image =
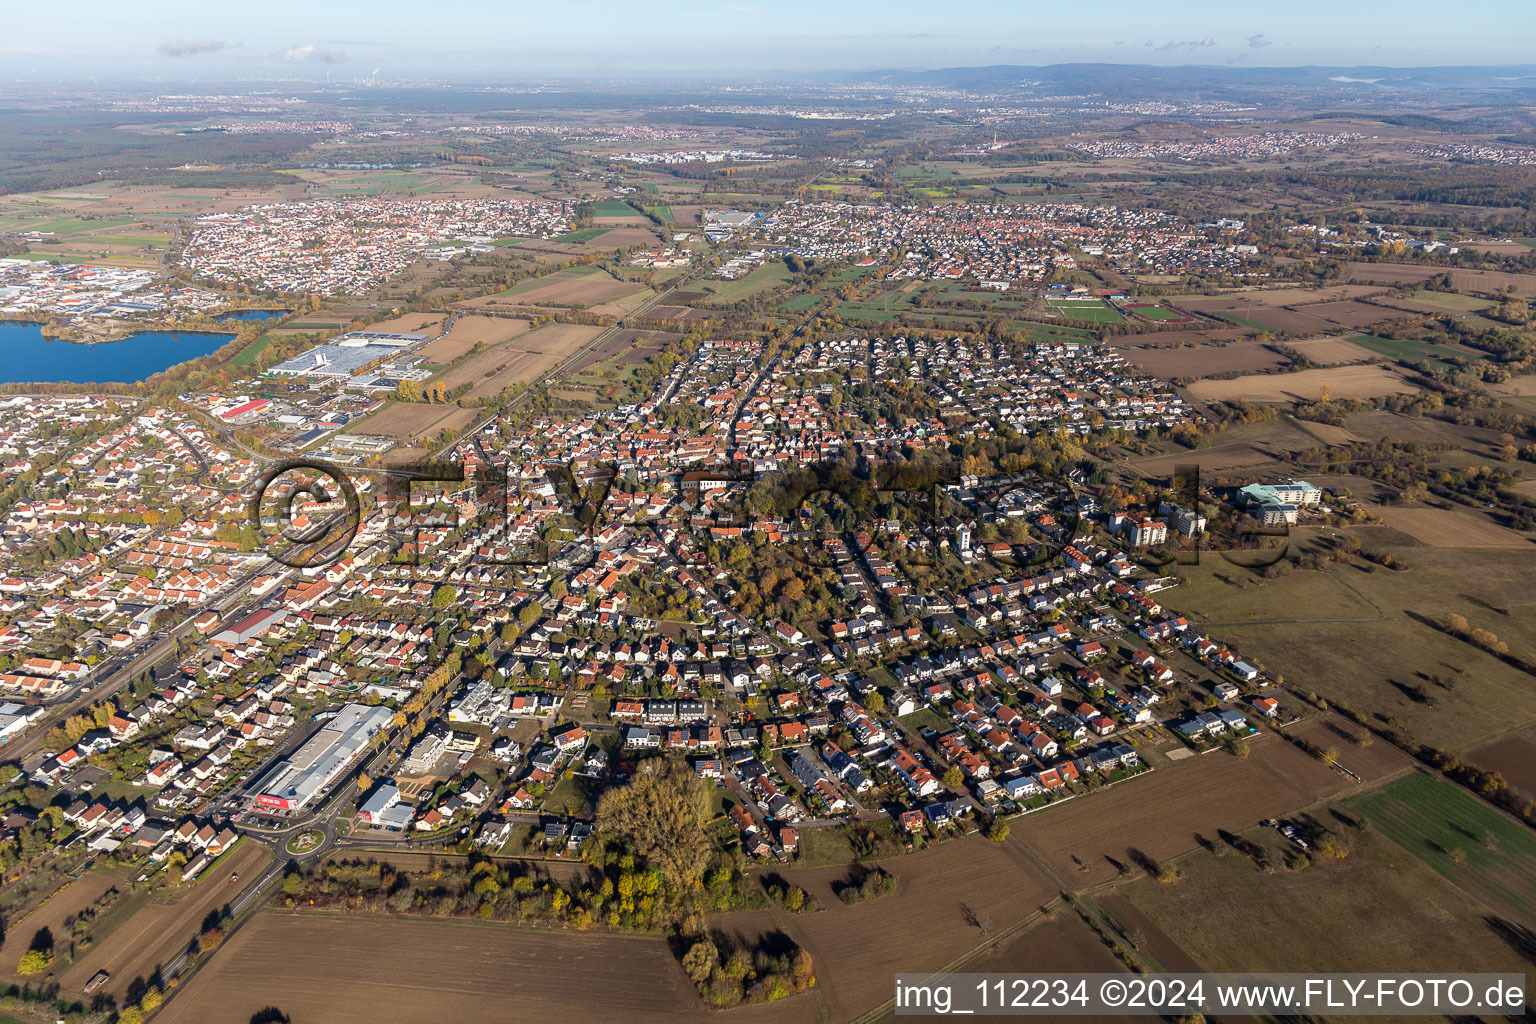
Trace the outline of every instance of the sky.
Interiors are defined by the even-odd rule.
[[[1286,0],[1270,4],[1211,0],[1100,0],[1088,5],[1036,0],[972,0],[963,4],[910,0],[651,0],[276,0],[235,3],[75,0],[70,4],[8,3],[0,43],[0,78],[120,74],[199,78],[237,76],[354,77],[517,80],[540,77],[611,77],[632,74],[676,76],[895,69],[1082,62],[1256,66],[1529,64],[1536,32],[1536,4],[1528,0],[1392,0]]]

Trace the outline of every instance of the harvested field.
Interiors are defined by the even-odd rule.
[[[87,871],[22,917],[5,921],[4,942],[0,949],[0,971],[10,977],[23,954],[28,950],[39,931],[46,929],[53,935],[55,942],[67,946],[69,931],[64,922],[92,904],[115,885],[126,891],[127,887],[120,879],[103,871]]]
[[[1293,307],[1295,311],[1331,321],[1347,328],[1366,328],[1388,321],[1406,319],[1403,314],[1369,303],[1345,300]]]
[[[1094,896],[1094,901],[1126,936],[1139,933],[1147,939],[1142,952],[1151,955],[1163,969],[1172,972],[1200,972],[1205,969],[1149,916],[1129,901],[1118,890]]]
[[[1239,297],[1245,301],[1272,306],[1285,306],[1292,307],[1301,305],[1345,301],[1382,291],[1381,286],[1353,284],[1346,284],[1314,288],[1286,287],[1234,293],[1230,297]]]
[[[271,850],[247,839],[213,869],[206,871],[190,890],[173,900],[151,902],[75,962],[60,978],[65,991],[77,992],[99,970],[108,970],[112,978],[98,991],[120,998],[136,978],[150,979],[159,968],[184,949],[200,932],[203,920],[211,912],[222,908],[239,894],[239,888],[228,883],[231,872],[252,879],[271,861]]]
[[[378,435],[403,440],[428,439],[445,430],[456,433],[475,421],[480,412],[473,409],[463,409],[453,405],[436,405],[421,403],[394,402],[352,428],[352,432]]]
[[[1226,328],[1207,331],[1174,331],[1138,334],[1115,335],[1105,339],[1105,344],[1113,348],[1172,347],[1187,345],[1203,346],[1216,342],[1238,341],[1251,336],[1251,332],[1240,328]]]
[[[645,312],[644,318],[687,320],[699,320],[708,319],[715,314],[708,310],[698,309],[684,305],[663,304],[654,306]]]
[[[1452,287],[1461,292],[1492,294],[1506,287],[1513,287],[1519,294],[1536,295],[1536,274],[1522,274],[1457,268],[1449,270]],[[1447,272],[1447,268],[1409,264],[1375,263],[1348,263],[1346,267],[1346,278],[1352,282],[1376,282],[1395,285],[1420,283]]]
[[[520,282],[508,290],[495,295],[481,297],[460,303],[463,308],[508,308],[522,306],[585,306],[604,302],[647,289],[637,283],[618,280],[600,271],[584,268],[560,271],[550,275]]]
[[[655,230],[645,227],[635,227],[623,226],[609,230],[591,240],[590,248],[607,248],[655,245],[659,239]],[[633,219],[622,221],[614,221],[598,220],[598,226],[604,226],[611,223],[632,224],[637,222]]]
[[[1103,944],[1072,911],[1059,908],[1026,930],[991,948],[964,965],[965,973],[1028,973],[1048,964],[1050,970],[1071,973],[1116,973],[1125,969]]]
[[[1422,315],[1442,316],[1449,310],[1445,307],[1411,299],[1400,298],[1389,296],[1382,296],[1371,299],[1372,304],[1394,310],[1398,310],[1407,313]]]
[[[1410,394],[1419,389],[1389,368],[1377,364],[1323,368],[1292,373],[1241,377],[1222,381],[1205,380],[1189,385],[1188,389],[1195,398],[1202,400],[1238,400],[1264,402],[1311,401],[1326,387],[1333,398],[1367,398],[1396,394]]]
[[[588,367],[610,361],[619,366],[642,363],[669,341],[682,337],[677,333],[631,329],[613,332],[602,345],[584,356],[580,362],[572,367],[572,372],[577,373]]]
[[[1349,444],[1357,442],[1359,438],[1346,428],[1315,421],[1297,420],[1297,426],[1324,444],[1332,446]]]
[[[1459,510],[1417,509],[1386,506],[1369,509],[1387,525],[1435,547],[1458,548],[1528,548],[1532,544],[1526,537],[1480,517]]]
[[[1323,860],[1300,872],[1262,873],[1250,859],[1230,849],[1221,857],[1202,851],[1180,861],[1182,880],[1170,886],[1143,877],[1118,889],[1116,895],[1158,926],[1188,957],[1208,971],[1418,971],[1428,962],[1448,970],[1525,970],[1520,957],[1485,922],[1483,909],[1379,834],[1355,835],[1355,852],[1343,860]],[[1249,835],[1270,850],[1270,860],[1279,861],[1279,850],[1268,846],[1270,833]],[[1212,913],[1212,907],[1241,908],[1240,912]],[[1339,827],[1329,815],[1320,818],[1327,827]],[[1106,899],[1106,906],[1114,913],[1118,902]]]
[[[471,399],[497,394],[517,383],[526,383],[536,380],[605,331],[601,327],[571,324],[551,324],[483,352],[466,362],[447,371],[439,378],[452,389],[466,382],[474,385],[464,397]]]
[[[493,345],[507,341],[529,330],[532,325],[531,321],[518,318],[464,315],[457,318],[449,332],[415,352],[429,363],[448,364],[470,352],[476,344]]]
[[[643,288],[615,299],[589,306],[589,311],[596,314],[615,317],[621,317],[635,310],[654,297],[654,293],[649,288]]]
[[[1062,908],[1025,930],[994,945],[959,969],[967,973],[1024,974],[1046,971],[1070,973],[1122,973],[1126,969],[1108,950],[1097,936],[1072,911]],[[1079,1014],[1064,1016],[1032,1016],[1024,1019],[1039,1021],[1062,1021],[1110,1024],[1124,1020],[1124,1016]]]
[[[413,312],[391,319],[368,325],[366,329],[374,332],[417,333],[435,335],[441,331],[446,318],[445,314],[433,312]]]
[[[1536,743],[1529,735],[1516,734],[1478,748],[1467,754],[1467,760],[1480,768],[1499,772],[1511,786],[1532,798],[1536,798]]]
[[[1270,330],[1303,336],[1329,332],[1335,329],[1336,325],[1330,321],[1310,314],[1289,309],[1267,307],[1228,312],[1228,314],[1239,318],[1242,322]]]
[[[1128,361],[1156,376],[1166,378],[1199,378],[1233,372],[1250,373],[1285,364],[1288,360],[1264,344],[1255,341],[1218,346],[1130,349],[1123,352]]]
[[[848,866],[784,871],[783,876],[817,896],[827,909],[814,914],[785,916],[782,928],[812,954],[827,1018],[833,1021],[850,1021],[891,998],[891,971],[937,971],[983,944],[986,936],[966,916],[985,919],[992,931],[1004,929],[1039,909],[1055,895],[1049,883],[1018,849],[975,837],[957,841],[880,864],[898,880],[895,892],[853,905],[844,905],[831,894],[829,882],[847,876]],[[915,927],[921,927],[921,941],[915,941]]]
[[[662,939],[614,934],[537,932],[474,922],[370,916],[267,914],[242,928],[161,1015],[165,1024],[197,1024],[215,1020],[242,1021],[273,1004],[296,1020],[348,1024],[415,1024],[422,1021],[509,1019],[569,1019],[590,1013],[635,1023],[714,1020],[719,1016],[706,1008]],[[786,1010],[812,999],[804,996],[775,1005]],[[407,970],[380,971],[386,963],[410,964]],[[488,1007],[504,1008],[487,1018]],[[274,992],[273,981],[281,978],[281,990]]]
[[[1503,394],[1515,396],[1527,396],[1536,395],[1536,375],[1523,375],[1515,377],[1508,381],[1490,386],[1490,390]]]
[[[1343,338],[1322,338],[1302,341],[1290,341],[1282,343],[1284,348],[1295,352],[1318,366],[1330,366],[1345,363],[1361,362],[1372,356]]]
[[[1337,763],[1360,776],[1369,783],[1412,769],[1416,762],[1392,744],[1374,740],[1367,745],[1362,745],[1357,741],[1363,729],[1337,715],[1323,714],[1291,727],[1287,731],[1289,735],[1297,736],[1323,749],[1334,748],[1339,752]]]
[[[1138,473],[1146,477],[1168,477],[1180,466],[1194,464],[1200,466],[1203,474],[1217,474],[1250,469],[1260,476],[1282,471],[1285,464],[1275,458],[1272,452],[1244,441],[1197,450],[1178,452],[1134,461],[1134,465]]]
[[[1069,886],[1081,891],[1136,869],[1137,851],[1159,862],[1180,855],[1198,846],[1201,838],[1214,839],[1218,830],[1240,831],[1266,818],[1283,815],[1349,788],[1348,780],[1278,737],[1263,735],[1253,738],[1251,756],[1241,759],[1222,753],[1200,756],[1127,781],[1112,788],[1014,819],[1012,833],[1050,864]]]

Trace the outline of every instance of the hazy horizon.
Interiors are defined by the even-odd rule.
[[[132,7],[82,0],[67,19],[30,6],[9,11],[9,33],[1,48],[11,78],[108,77],[195,79],[368,77],[511,81],[534,78],[692,77],[784,73],[832,74],[1003,65],[1040,66],[1075,63],[1232,67],[1400,67],[1525,65],[1531,60],[1526,41],[1536,33],[1536,6],[1501,0],[1470,0],[1457,9],[1458,23],[1499,28],[1486,39],[1446,34],[1442,9],[1424,2],[1343,4],[1309,0],[1258,10],[1199,0],[1172,12],[1125,0],[1107,0],[1089,20],[1078,11],[985,0],[962,15],[906,0],[882,4],[821,5],[791,0],[776,5],[679,3],[639,13],[612,0],[575,0],[558,6],[472,1],[434,10],[394,0],[315,7],[290,0],[271,0],[259,13],[154,2]]]

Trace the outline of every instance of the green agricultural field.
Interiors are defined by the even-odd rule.
[[[1507,910],[1528,921],[1536,921],[1536,834],[1442,777],[1418,772],[1371,794],[1342,802],[1346,808],[1364,816],[1372,825],[1454,884],[1495,908]]]
[[[583,243],[596,238],[606,233],[610,229],[605,227],[592,227],[573,231],[557,237],[553,241],[572,244]]]
[[[1492,301],[1480,297],[1448,292],[1418,290],[1410,293],[1410,298],[1414,301],[1450,311],[1473,312],[1485,309],[1493,305]]]
[[[637,211],[626,202],[610,200],[596,203],[593,209],[593,215],[597,217],[629,217],[638,216]]]
[[[89,220],[73,217],[56,217],[48,220],[28,220],[14,230],[51,232],[58,235],[76,234],[86,231],[100,231],[129,226],[139,222],[132,220]]]
[[[904,166],[897,169],[895,175],[898,180],[903,182],[928,181],[944,181],[958,176],[957,172],[951,168],[924,164],[915,166]]]
[[[1428,360],[1442,362],[1449,358],[1476,359],[1480,354],[1451,347],[1410,340],[1387,339],[1365,334],[1348,336],[1345,340],[1376,355],[1382,355],[1395,360],[1408,361]]]
[[[271,339],[270,335],[264,334],[245,347],[230,360],[228,366],[236,368],[242,368],[252,365],[260,354],[270,345]]]
[[[134,245],[158,249],[167,247],[170,239],[164,236],[137,236],[115,235],[102,235],[71,239],[71,243],[85,245],[97,244],[104,245]]]
[[[837,316],[846,321],[889,323],[896,320],[903,314],[901,309],[887,310],[850,303],[845,303],[837,308]]]
[[[674,223],[674,218],[672,212],[669,206],[661,205],[647,205],[645,208],[646,213],[657,218],[665,223]]]
[[[822,300],[817,295],[797,295],[778,303],[778,308],[790,312],[807,312]]]

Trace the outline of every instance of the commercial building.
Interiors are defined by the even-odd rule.
[[[260,807],[291,811],[306,808],[366,748],[370,739],[389,724],[392,714],[388,707],[347,704],[305,743],[272,769],[256,789],[255,803]]]

